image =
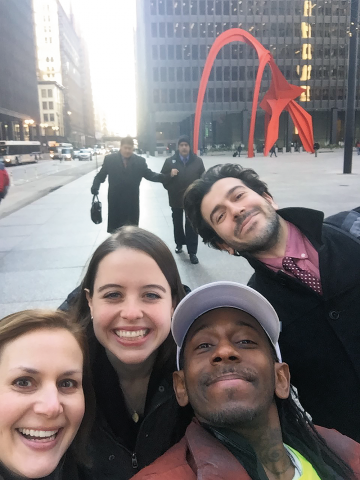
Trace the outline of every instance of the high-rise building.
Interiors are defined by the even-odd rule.
[[[181,133],[191,134],[199,83],[208,52],[217,36],[231,28],[240,28],[249,32],[270,51],[283,74],[290,83],[304,87],[304,92],[296,101],[313,115],[315,141],[321,144],[334,144],[343,142],[346,99],[350,4],[350,0],[313,1],[300,0],[137,0],[137,79],[138,101],[138,133],[140,145],[153,151],[156,141],[173,142]],[[235,42],[224,47],[219,53],[212,69],[205,96],[199,144],[205,146],[216,144],[247,144],[248,129],[258,62],[255,51],[247,44]],[[297,133],[288,114],[284,112],[280,117],[279,146],[289,148],[292,142],[300,142]],[[256,125],[255,142],[260,150],[264,140],[264,117],[259,108]],[[356,103],[356,138],[360,138],[360,89],[358,86]],[[262,82],[261,95],[269,88],[271,72],[267,66]],[[360,74],[358,68],[358,85]]]
[[[93,106],[92,101],[90,77],[85,46],[74,25],[71,10],[66,13],[60,1],[56,0],[33,0],[35,22],[38,65],[40,112],[43,130],[47,138],[59,135],[64,137],[76,146],[92,145],[95,139]]]
[[[35,125],[40,122],[36,66],[36,57],[33,16],[31,0],[23,0],[19,2],[10,2],[6,0],[0,0],[0,110],[0,140],[26,140],[33,139],[36,135]]]

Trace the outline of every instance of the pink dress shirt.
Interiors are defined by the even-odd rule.
[[[303,235],[297,227],[291,223],[286,222],[288,227],[288,237],[287,239],[285,255],[293,258],[298,267],[309,272],[319,279],[320,279],[319,264],[319,258],[316,250],[304,234]],[[293,277],[295,276],[291,272],[283,270],[282,262],[284,257],[279,257],[275,258],[263,258],[259,260],[274,271],[282,270],[287,274]]]

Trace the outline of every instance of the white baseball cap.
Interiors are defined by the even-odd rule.
[[[264,330],[275,349],[279,362],[282,362],[278,341],[280,333],[280,322],[276,312],[272,306],[261,294],[250,287],[235,282],[223,281],[219,281],[204,285],[190,292],[179,304],[175,309],[172,321],[172,334],[177,345],[177,366],[180,370],[179,361],[180,353],[187,333],[195,320],[205,313],[218,308],[227,307],[238,309],[243,311],[249,314],[255,318]]]

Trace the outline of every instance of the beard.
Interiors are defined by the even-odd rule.
[[[259,234],[248,242],[242,242],[234,240],[227,241],[228,245],[238,252],[241,253],[245,253],[254,254],[266,252],[275,246],[279,239],[280,231],[280,220],[278,215],[274,209],[270,205],[262,208],[264,209],[255,208],[238,218],[236,224],[234,231],[234,237],[237,238],[241,229],[242,225],[246,218],[256,213],[260,213],[265,214],[267,223]],[[248,233],[250,233],[253,227],[249,227]]]

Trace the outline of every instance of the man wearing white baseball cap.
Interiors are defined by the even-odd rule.
[[[136,475],[133,480],[190,480],[198,478],[209,480],[341,480],[360,479],[360,445],[335,431],[314,426],[304,411],[299,408],[293,397],[288,365],[282,362],[277,343],[280,332],[279,320],[272,306],[262,295],[249,287],[237,283],[221,281],[199,287],[182,300],[174,312],[172,327],[172,332],[178,348],[178,371],[174,373],[174,387],[178,402],[182,406],[191,405],[196,416],[187,429],[184,438],[161,457]]]

